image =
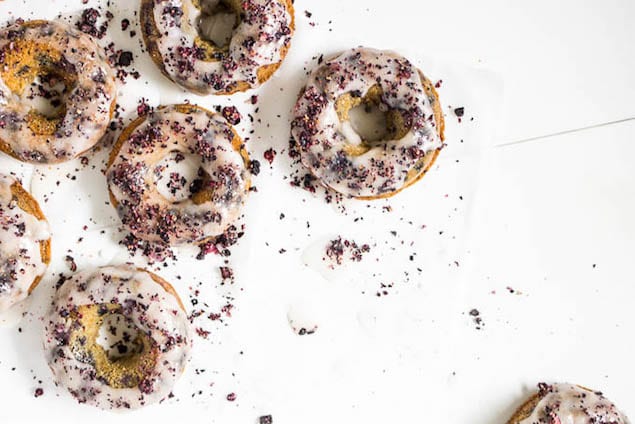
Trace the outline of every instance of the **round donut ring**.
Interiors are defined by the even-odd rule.
[[[110,410],[135,409],[163,400],[171,391],[189,359],[192,341],[192,331],[183,304],[171,285],[151,272],[126,266],[104,268],[76,274],[61,285],[55,294],[49,314],[46,320],[44,345],[49,365],[57,383],[64,387],[80,402]],[[103,332],[110,335],[107,348],[102,347]]]
[[[515,412],[507,424],[532,424],[537,422],[584,424],[593,422],[599,424],[629,424],[628,419],[618,410],[616,406],[601,394],[585,387],[571,384],[557,384],[549,385],[540,383],[538,392],[533,394]]]
[[[38,285],[50,262],[51,256],[51,241],[48,223],[37,202],[22,186],[18,180],[10,176],[0,174],[0,313],[26,298]]]
[[[325,62],[312,72],[296,103],[291,131],[302,162],[323,185],[347,196],[367,200],[390,197],[421,179],[434,163],[443,145],[445,124],[438,96],[433,84],[406,59],[392,52],[357,47]],[[368,142],[356,133],[349,121],[349,110],[360,105],[374,105],[385,113],[389,140]]]
[[[24,162],[50,164],[62,162],[75,158],[95,145],[107,130],[115,106],[116,86],[113,72],[97,45],[90,36],[57,22],[38,20],[14,24],[0,31],[0,150]],[[63,86],[59,109],[54,116],[46,116],[27,104],[24,99],[29,97],[28,88],[34,84],[37,78],[52,85],[59,84]]]
[[[228,95],[258,87],[270,78],[279,67],[287,54],[295,27],[293,4],[291,0],[142,0],[140,15],[142,31],[147,48],[151,56],[164,75],[181,86],[195,93],[206,94]],[[220,7],[232,12],[239,20],[228,45],[218,46],[204,37],[199,30],[199,22],[215,12]]]
[[[132,122],[119,137],[112,151],[107,168],[107,177],[112,204],[116,207],[123,223],[132,234],[143,240],[166,245],[201,242],[221,234],[239,218],[250,186],[250,179],[248,170],[249,158],[243,142],[233,128],[222,116],[195,105],[180,104],[160,107],[155,111]],[[161,195],[156,186],[156,165],[168,155],[173,153],[190,154],[200,159],[199,179],[194,187],[190,187],[190,198],[175,203]]]

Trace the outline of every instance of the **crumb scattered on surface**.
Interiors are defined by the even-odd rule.
[[[367,244],[358,245],[354,240],[343,239],[340,235],[337,238],[330,241],[327,246],[325,252],[326,256],[322,258],[325,262],[329,258],[332,262],[331,267],[342,264],[344,260],[349,260],[355,262],[360,262],[363,258],[364,255],[370,251],[370,246]]]
[[[479,310],[475,308],[474,308],[469,311],[469,314],[472,318],[472,320],[475,325],[476,330],[482,330],[485,325],[485,324],[482,318]]]

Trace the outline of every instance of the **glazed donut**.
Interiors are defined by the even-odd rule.
[[[123,132],[115,144],[108,163],[107,176],[111,200],[128,230],[139,239],[166,245],[173,245],[198,242],[222,234],[240,215],[250,184],[248,169],[249,159],[241,139],[223,117],[198,106],[182,104],[162,107],[132,122]],[[180,187],[186,191],[183,200],[177,201],[160,193],[157,184],[157,178],[163,178],[165,173],[159,163],[175,153],[178,160],[184,160],[186,155],[194,158],[193,166],[198,166],[198,176],[189,187]],[[180,176],[169,175],[179,184]]]
[[[437,93],[429,80],[406,59],[395,53],[365,48],[355,48],[325,62],[312,72],[295,106],[291,131],[302,162],[322,184],[346,196],[367,200],[391,196],[420,179],[432,165],[443,145],[444,121]],[[375,106],[384,113],[388,140],[366,141],[355,131],[349,120],[349,110],[360,105]]]
[[[167,396],[182,373],[190,355],[192,340],[192,331],[181,300],[168,282],[147,271],[126,266],[106,267],[90,272],[79,273],[64,282],[55,294],[45,325],[44,345],[48,363],[58,384],[66,388],[79,402],[110,410],[134,409],[157,402]]]
[[[58,163],[72,159],[94,146],[106,131],[115,105],[116,87],[113,73],[102,54],[100,49],[90,36],[73,29],[62,23],[38,20],[14,24],[0,31],[0,150],[22,161],[33,163]],[[44,115],[28,103],[35,98],[47,98],[58,106],[51,116]],[[51,87],[61,85],[59,96],[44,88],[44,82]]]
[[[37,202],[22,186],[18,180],[10,176],[0,174],[0,312],[4,312],[17,303],[25,299],[34,289],[40,281],[50,262],[50,234],[48,224]]]
[[[289,48],[294,30],[294,12],[292,0],[142,0],[140,14],[142,31],[147,48],[155,63],[167,77],[184,88],[197,93],[227,95],[257,87],[269,79],[281,64]],[[221,40],[211,41],[220,26],[233,25],[234,29],[230,40],[226,44]]]
[[[618,410],[616,406],[607,399],[600,393],[580,386],[569,384],[557,384],[549,385],[542,383],[538,385],[539,391],[530,397],[513,415],[507,424],[536,424],[540,423],[557,424],[629,424],[628,419]]]

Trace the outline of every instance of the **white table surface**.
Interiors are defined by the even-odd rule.
[[[228,403],[224,398],[231,385],[221,371],[213,371],[219,378],[192,410],[177,401],[153,406],[142,412],[115,416],[78,405],[50,381],[36,338],[17,332],[17,327],[0,329],[0,418],[2,423],[61,422],[82,418],[97,422],[153,420],[195,420],[202,423],[257,423],[257,416],[272,413],[275,423],[374,423],[399,422],[465,424],[503,423],[538,381],[569,381],[601,390],[625,412],[635,417],[633,356],[635,325],[631,304],[635,294],[633,259],[635,252],[635,170],[631,159],[635,153],[635,2],[630,0],[438,1],[374,1],[295,0],[298,28],[292,51],[297,64],[320,52],[330,53],[348,44],[392,48],[397,44],[445,66],[483,69],[503,85],[499,117],[483,152],[478,182],[463,216],[468,227],[458,258],[460,265],[447,285],[418,281],[420,293],[413,297],[398,294],[370,310],[365,299],[349,315],[367,323],[364,310],[372,315],[373,324],[360,327],[329,321],[326,308],[348,308],[336,300],[316,312],[326,329],[310,340],[290,333],[278,308],[285,289],[300,299],[304,289],[315,292],[327,290],[335,300],[342,287],[314,278],[303,286],[270,282],[273,271],[283,269],[287,283],[300,278],[273,249],[252,250],[248,255],[264,256],[269,268],[250,271],[251,284],[239,312],[221,328],[223,341],[216,349],[212,369],[239,369],[238,402]],[[0,0],[0,20],[76,14],[82,1]],[[478,331],[467,311],[478,308],[486,325]],[[165,83],[166,98],[189,97]],[[274,190],[276,181],[267,174],[259,186]],[[158,103],[164,93],[146,89],[145,96]],[[281,78],[298,75],[300,70],[284,66]],[[44,397],[33,399],[35,387],[45,387]],[[263,208],[272,218],[281,208]],[[188,398],[193,387],[185,387],[179,395]],[[162,79],[150,65],[151,78]],[[404,318],[392,315],[403,306]],[[119,6],[134,8],[133,0]],[[147,58],[134,59],[148,66]],[[424,185],[409,190],[427,190]]]

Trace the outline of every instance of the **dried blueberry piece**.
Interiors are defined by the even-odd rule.
[[[133,57],[132,52],[128,51],[124,51],[120,53],[118,60],[118,65],[126,67],[130,65],[133,60]]]
[[[257,176],[260,172],[260,162],[257,160],[251,160],[249,164],[249,170],[252,175]]]
[[[222,108],[222,114],[225,119],[232,125],[236,125],[240,123],[241,119],[241,115],[237,108],[233,106],[227,106]]]

